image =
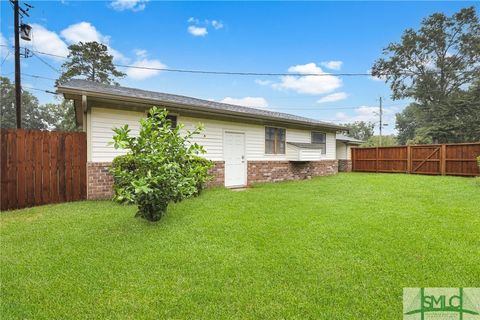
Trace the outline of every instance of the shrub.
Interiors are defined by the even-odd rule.
[[[203,157],[197,156],[187,161],[192,168],[192,173],[196,180],[196,184],[197,192],[193,195],[198,196],[204,188],[206,184],[212,177],[208,174],[208,170],[212,167],[213,163],[205,158]]]
[[[131,154],[128,154],[115,157],[113,161],[110,170],[114,178],[114,192],[113,199],[121,203],[133,203],[133,198],[134,190],[133,186],[131,182],[132,173],[136,170],[136,166],[135,157]]]
[[[188,197],[198,195],[208,179],[208,169],[212,166],[212,162],[201,157],[205,152],[202,146],[191,142],[193,136],[200,133],[202,129],[200,125],[191,131],[181,134],[183,125],[179,124],[173,129],[170,122],[166,117],[168,111],[153,107],[149,112],[149,116],[140,121],[140,131],[137,137],[131,136],[128,125],[114,129],[113,143],[114,147],[128,150],[127,155],[116,158],[111,170],[114,177],[115,189],[115,197],[117,201],[136,203],[138,207],[137,215],[151,221],[158,221],[166,211],[169,202],[178,202]]]

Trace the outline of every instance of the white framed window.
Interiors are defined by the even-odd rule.
[[[322,154],[326,154],[326,134],[322,132],[317,132],[313,131],[315,132],[311,132],[311,143],[314,144],[321,145],[322,153]]]
[[[286,129],[282,128],[270,127],[265,127],[265,154],[285,154]]]

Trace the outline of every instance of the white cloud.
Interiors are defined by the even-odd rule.
[[[113,0],[110,5],[113,9],[118,11],[131,10],[131,11],[136,12],[144,10],[146,5],[147,0]]]
[[[235,98],[227,97],[220,101],[220,102],[230,104],[255,108],[264,109],[268,108],[268,103],[265,98],[261,97],[250,97],[246,96],[248,97],[239,98]]]
[[[0,33],[0,59],[2,59],[2,61],[8,57],[12,56],[12,49],[10,48],[9,47],[7,39],[5,38],[1,32]]]
[[[269,85],[273,82],[270,80],[268,80],[256,79],[255,82],[256,83],[260,85],[265,86]]]
[[[102,35],[90,22],[83,21],[69,26],[65,29],[61,31],[62,37],[70,44],[75,44],[79,42],[91,42],[95,41],[107,45],[109,53],[113,56],[115,60],[120,61],[127,61],[126,57],[121,53],[113,48],[109,45],[110,37]]]
[[[297,65],[289,67],[288,72],[294,73],[309,74],[322,74],[324,73],[320,67],[319,67],[314,63],[310,63],[302,65]]]
[[[69,26],[65,29],[61,31],[61,35],[67,42],[71,44],[81,42],[79,41],[86,42],[90,42],[94,41],[102,43],[108,43],[109,37],[104,37],[91,23],[83,21]]]
[[[66,43],[60,38],[58,34],[54,32],[47,29],[41,25],[37,24],[32,24],[32,41],[22,41],[22,45],[31,47],[34,46],[35,50],[47,53],[64,57],[68,55],[69,51]],[[62,59],[49,56],[53,59]]]
[[[377,122],[379,118],[379,107],[375,106],[360,106],[354,110],[354,114],[352,115],[347,114],[344,112],[340,112],[336,113],[336,118],[341,121],[347,123],[347,122],[362,121]],[[393,121],[393,117],[396,111],[392,108],[383,108],[384,118],[384,123],[387,123]]]
[[[213,20],[212,19],[211,24],[214,28],[215,29],[217,30],[223,28],[224,26],[222,22],[217,20]]]
[[[134,52],[137,57],[141,58],[145,58],[147,55],[147,50],[143,49],[135,49]]]
[[[321,65],[329,69],[334,70],[340,70],[342,66],[343,62],[341,61],[336,60],[332,61],[327,61],[321,62]]]
[[[307,74],[304,76],[300,75],[290,76],[285,76],[281,77],[281,82],[272,84],[273,89],[281,89],[294,91],[298,93],[316,95],[332,92],[342,86],[342,82],[340,78],[326,73],[318,66],[314,63],[308,63],[308,64],[292,66],[287,71],[292,73]],[[318,74],[320,76],[315,76],[314,74]]]
[[[191,25],[191,26],[188,27],[188,32],[194,36],[206,36],[208,32],[206,28],[204,27],[199,27]]]
[[[0,33],[0,45],[5,46],[6,46],[8,42],[1,32]]]
[[[156,59],[146,59],[146,50],[141,50],[140,55],[137,52],[138,59],[131,65],[136,67],[153,68],[158,68],[160,69],[168,67]],[[144,69],[131,68],[127,68],[126,71],[127,76],[135,80],[142,80],[153,77],[157,75],[162,71],[158,70]]]
[[[208,20],[210,19],[201,20],[197,18],[193,17],[191,17],[187,19],[187,21],[190,25],[188,26],[187,31],[194,36],[199,36],[203,37],[207,35],[210,28],[210,27],[216,30],[218,30],[224,28],[224,25],[222,21],[218,20]]]
[[[337,93],[333,93],[320,98],[321,99],[317,100],[317,103],[322,103],[333,102],[343,100],[347,98],[349,96],[344,92],[335,92]]]

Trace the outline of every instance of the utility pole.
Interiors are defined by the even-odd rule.
[[[19,5],[18,0],[13,0],[14,8],[14,35],[15,41],[14,39],[15,45],[15,88],[16,100],[15,98],[16,104],[16,118],[17,128],[20,129],[22,125],[21,116],[21,85],[20,62],[20,39],[19,34],[20,30],[19,17]]]
[[[22,106],[21,101],[21,70],[20,59],[21,55],[20,50],[20,35],[23,40],[30,41],[30,36],[31,26],[24,24],[20,24],[19,18],[25,16],[29,17],[28,11],[34,7],[24,2],[26,9],[21,8],[19,4],[19,0],[9,0],[13,4],[14,14],[14,35],[15,77],[15,93],[16,115],[16,122],[18,130],[22,127],[21,110]],[[25,47],[24,57],[27,58],[29,57],[29,51]]]
[[[383,112],[382,101],[382,97],[380,97],[379,100],[379,146],[382,146],[382,137],[383,119]]]

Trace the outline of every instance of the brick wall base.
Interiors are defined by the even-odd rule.
[[[112,197],[113,193],[113,177],[107,169],[111,166],[111,162],[87,162],[87,199],[108,199]]]
[[[338,171],[341,172],[351,172],[352,170],[352,160],[338,160]]]
[[[111,162],[89,162],[87,165],[87,179],[88,183],[87,188],[87,199],[95,200],[102,199],[110,199],[113,195],[113,178],[108,169],[111,165]],[[214,162],[214,166],[209,170],[209,174],[214,177],[207,183],[207,187],[224,186],[224,161],[218,161]]]
[[[338,160],[323,160],[321,161],[295,162],[285,161],[248,161],[248,184],[263,182],[273,182],[291,180],[297,180],[308,179],[317,176],[335,175],[338,171]]]
[[[209,170],[209,174],[214,178],[208,182],[207,183],[207,187],[213,187],[224,186],[224,170],[225,166],[224,165],[224,161],[215,161],[213,167]]]
[[[336,160],[324,160],[320,161],[299,162],[281,161],[247,161],[248,179],[248,184],[263,182],[272,182],[290,180],[300,180],[318,176],[335,175],[339,170],[339,162]],[[110,199],[113,194],[113,178],[108,169],[112,162],[89,162],[87,165],[87,178],[88,182],[87,199]],[[223,161],[216,161],[213,168],[211,168],[209,172],[214,178],[207,183],[207,187],[224,186],[224,170],[225,166]]]

